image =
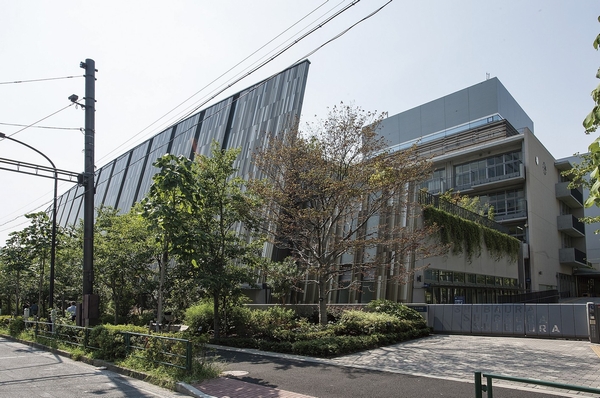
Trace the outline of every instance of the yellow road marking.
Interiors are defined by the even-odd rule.
[[[592,350],[600,357],[600,346],[596,345],[592,346],[591,345]]]

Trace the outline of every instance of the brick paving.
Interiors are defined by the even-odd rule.
[[[256,350],[239,350],[262,355],[293,358],[308,361],[335,365],[459,381],[472,383],[476,371],[597,388],[600,388],[600,345],[592,344],[588,341],[502,337],[447,335],[433,335],[425,338],[340,357],[330,360],[260,352]],[[307,396],[281,390],[267,386],[244,382],[231,377],[223,377],[193,386],[202,393],[199,397],[237,398],[242,397],[279,397],[302,398]],[[598,397],[598,394],[583,393],[554,389],[540,386],[497,380],[493,386],[514,388],[540,392],[553,391],[563,396],[578,397]],[[219,349],[237,350],[224,347]]]

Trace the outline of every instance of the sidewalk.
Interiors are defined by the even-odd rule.
[[[320,386],[316,384],[335,384],[333,380],[329,383],[322,376],[331,366],[340,367],[345,374],[355,373],[345,382],[351,384],[359,369],[386,377],[411,375],[412,379],[403,379],[407,389],[416,376],[422,378],[421,383],[434,389],[438,382],[445,381],[461,384],[447,385],[457,389],[463,384],[468,387],[466,397],[473,396],[473,373],[477,371],[591,387],[600,388],[600,346],[585,341],[500,337],[449,335],[433,335],[426,338],[331,359],[320,359],[216,346],[221,355],[232,358],[226,370],[234,371],[227,377],[223,377],[192,386],[198,397],[290,397],[297,398],[315,396],[324,397],[335,396],[328,385]],[[571,392],[512,382],[496,381],[493,386],[513,389],[513,396],[530,396],[525,392],[542,394],[537,396],[593,397],[598,395]],[[384,383],[371,387],[372,396],[385,396],[378,389],[384,389]],[[252,355],[253,359],[245,359],[241,370],[235,356]],[[363,385],[356,383],[354,387],[357,395],[350,394],[345,396],[360,396],[358,390]],[[259,367],[268,365],[273,369],[265,371]],[[424,391],[422,386],[415,391]],[[291,365],[285,361],[296,361]],[[371,373],[365,377],[374,377]]]

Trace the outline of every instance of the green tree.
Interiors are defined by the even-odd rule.
[[[275,137],[256,157],[256,164],[265,178],[251,181],[251,189],[265,201],[264,225],[274,243],[289,250],[295,261],[318,289],[320,322],[327,323],[326,302],[329,291],[356,287],[356,283],[344,286],[339,280],[345,271],[365,275],[394,262],[403,266],[409,253],[420,257],[432,254],[437,250],[424,242],[431,231],[428,227],[416,229],[409,206],[411,190],[407,188],[427,179],[431,171],[430,161],[419,157],[415,147],[390,154],[383,138],[377,134],[377,129],[385,114],[376,114],[343,104],[333,109],[325,120],[315,125],[305,134],[298,129],[283,137]],[[409,209],[407,224],[387,220],[399,220],[404,209]],[[342,264],[343,254],[354,255],[353,264]],[[394,277],[401,281],[407,274],[396,270]],[[383,247],[396,254],[394,259],[384,254]]]
[[[0,258],[2,265],[2,270],[4,275],[3,282],[7,284],[3,288],[7,291],[14,293],[15,299],[16,314],[18,314],[23,300],[22,286],[31,274],[30,263],[31,265],[31,257],[27,248],[23,242],[25,240],[22,231],[11,232],[5,245],[0,251]],[[11,311],[10,305],[8,310]]]
[[[117,324],[127,316],[134,305],[144,293],[153,274],[150,266],[155,262],[155,255],[158,249],[153,238],[148,229],[148,221],[141,216],[139,210],[134,207],[130,212],[121,215],[117,209],[106,207],[100,207],[98,213],[95,224],[95,255],[96,279],[100,287],[107,290],[114,310],[114,323]]]
[[[72,301],[81,302],[82,290],[82,278],[83,272],[82,268],[83,248],[83,223],[78,224],[80,225],[64,228],[59,228],[57,232],[57,246],[56,257],[55,280],[55,293],[60,296],[60,308],[63,312],[68,306],[68,302]]]
[[[26,218],[30,220],[30,224],[21,231],[24,239],[24,244],[30,255],[32,262],[37,265],[36,270],[38,285],[38,296],[37,301],[39,308],[39,316],[43,315],[43,310],[46,296],[45,293],[47,287],[49,292],[49,286],[45,286],[47,281],[46,269],[49,263],[52,242],[51,238],[52,228],[52,222],[46,212],[39,212],[25,215]]]
[[[562,174],[572,179],[572,187],[579,186],[586,186],[589,190],[589,195],[584,204],[585,207],[600,206],[600,136],[588,146],[588,153],[581,155],[581,162]],[[583,121],[583,125],[586,134],[590,134],[596,131],[600,123],[600,84],[590,93],[595,105]],[[598,50],[600,43],[600,34],[598,34],[592,43],[594,48]],[[600,217],[588,217],[583,220],[588,223],[599,222]],[[596,78],[600,78],[600,67],[596,74]],[[598,20],[600,23],[600,16]]]
[[[212,142],[212,157],[200,155],[196,157],[194,171],[196,175],[196,192],[193,196],[195,201],[191,207],[192,218],[189,223],[188,238],[179,240],[185,245],[175,248],[181,264],[189,267],[189,272],[202,288],[212,296],[214,303],[214,338],[220,338],[221,310],[227,308],[227,302],[236,302],[240,293],[240,283],[251,283],[253,272],[260,260],[260,254],[264,241],[253,234],[257,220],[252,216],[260,204],[256,199],[245,191],[245,183],[243,179],[235,176],[237,169],[234,165],[240,149],[220,150],[218,143]]]
[[[152,165],[160,170],[154,175],[153,182],[148,193],[141,203],[142,209],[142,216],[149,221],[150,229],[153,233],[161,254],[157,259],[159,271],[159,279],[157,311],[157,326],[162,322],[163,314],[165,277],[171,254],[174,248],[184,246],[180,239],[185,239],[185,234],[197,196],[197,186],[192,161],[182,156],[177,156],[170,154],[165,154]]]

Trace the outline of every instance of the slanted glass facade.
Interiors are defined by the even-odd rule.
[[[125,213],[148,192],[154,175],[158,170],[152,164],[160,157],[167,153],[193,158],[195,154],[210,155],[210,147],[213,140],[218,142],[222,149],[241,148],[242,152],[237,160],[238,175],[247,179],[253,172],[252,155],[255,148],[264,147],[271,136],[282,134],[294,127],[300,116],[310,62],[306,60],[283,71],[183,120],[137,146],[131,150],[98,169],[95,175],[95,198],[94,205],[96,209],[102,205],[114,207]],[[60,197],[58,201],[57,221],[61,226],[74,225],[83,215],[83,187],[75,186]]]

